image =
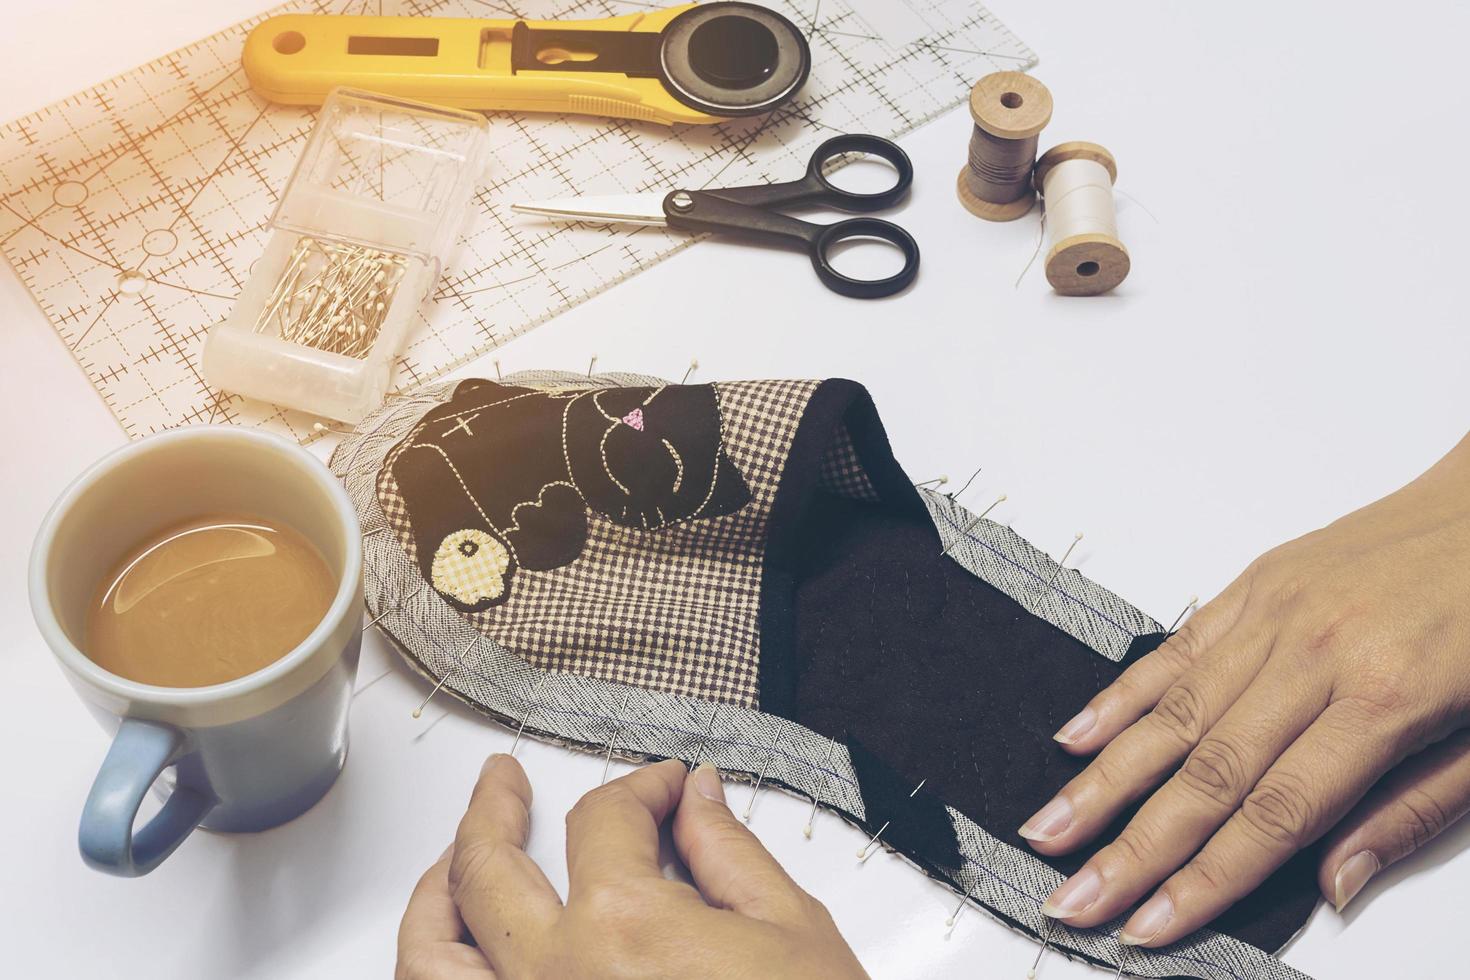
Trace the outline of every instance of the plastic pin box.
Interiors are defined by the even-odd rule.
[[[203,351],[202,368],[207,381],[228,391],[354,424],[381,404],[388,390],[395,361],[416,316],[433,289],[470,216],[469,201],[482,174],[488,153],[488,123],[483,115],[339,87],[328,96],[271,221],[271,237],[229,316],[212,329]]]

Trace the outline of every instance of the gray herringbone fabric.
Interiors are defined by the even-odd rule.
[[[624,758],[668,757],[708,761],[732,775],[763,773],[766,781],[815,800],[852,822],[864,820],[864,806],[846,748],[789,720],[748,707],[631,686],[580,675],[539,669],[475,628],[422,583],[418,569],[388,527],[377,493],[377,476],[387,454],[427,410],[448,398],[455,384],[445,382],[390,401],[338,447],[329,462],[356,505],[364,532],[365,586],[367,610],[412,668],[435,681],[447,677],[443,688],[476,709],[505,723],[524,724],[527,735],[594,752],[609,747]],[[1042,916],[1040,903],[1064,878],[1034,857],[996,839],[963,814],[950,809],[966,865],[944,883],[1008,923],[1047,938],[1052,947],[1115,968],[1123,956],[1126,973],[1151,977],[1185,976],[1217,980],[1311,980],[1263,951],[1209,929],[1162,951],[1122,948],[1116,936],[1122,920],[1091,930],[1072,929]],[[1005,527],[975,518],[946,495],[923,493],[950,556],[968,570],[1102,654],[1118,661],[1136,636],[1162,630],[1157,622],[1075,571],[1064,568],[1051,589],[1056,563]],[[659,385],[659,379],[630,375],[526,372],[506,377],[503,383],[532,387]],[[840,445],[823,464],[823,482],[859,496],[871,492]]]
[[[1136,637],[1164,630],[1160,624],[1119,597],[1069,568],[1061,568],[1045,554],[1005,527],[989,521],[978,521],[949,496],[927,492],[923,495],[948,554],[979,577],[1007,593],[1032,614],[1046,620],[1113,661],[1121,661]]]

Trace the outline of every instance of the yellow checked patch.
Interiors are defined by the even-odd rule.
[[[432,564],[432,584],[436,590],[466,605],[499,598],[505,592],[505,576],[509,566],[509,554],[504,545],[492,535],[478,529],[464,529],[446,536],[435,553]]]

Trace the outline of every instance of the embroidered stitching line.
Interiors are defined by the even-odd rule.
[[[544,495],[551,488],[557,486],[567,487],[576,491],[577,489],[571,482],[557,480],[546,483],[539,490],[535,501],[523,501],[518,503],[511,508],[512,523],[505,533],[521,530],[517,514],[519,510],[525,507],[534,507],[539,508],[544,505]]]
[[[1125,656],[1133,641],[1139,636],[1163,632],[1163,626],[1075,569],[1061,569],[1074,580],[1069,588],[1052,580],[1059,574],[1057,564],[1009,528],[988,520],[979,520],[946,495],[923,489],[921,495],[947,549],[946,556],[991,586],[1008,595],[1028,611],[1084,643],[1100,655],[1117,662]]]
[[[438,453],[448,467],[468,499],[488,527],[503,535],[504,533],[495,523],[490,520],[480,505],[477,499],[469,489],[454,463],[443,449],[434,443],[416,443],[405,450],[404,455],[409,451],[417,449],[431,449]],[[513,554],[515,549],[507,543]]]
[[[973,531],[959,534],[961,527],[950,515],[941,513],[940,516],[959,537],[987,551],[1016,570],[1040,582],[1048,581],[1036,572],[1019,564],[1007,555],[974,535]],[[1052,591],[1078,604],[1106,624],[1112,626],[1132,639],[1137,635],[1121,624],[1111,619],[1102,611],[1097,609],[1082,599],[1069,593],[1063,587],[1055,586]],[[919,492],[938,496],[943,496],[935,491],[924,488]]]

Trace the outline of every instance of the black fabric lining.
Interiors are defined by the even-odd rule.
[[[773,503],[763,561],[760,620],[761,652],[759,674],[761,710],[791,718],[796,696],[795,618],[796,578],[801,562],[801,533],[808,507],[820,492],[820,460],[841,427],[847,426],[853,445],[875,491],[889,508],[921,518],[927,511],[920,497],[894,458],[875,406],[865,387],[846,379],[830,379],[820,384],[812,395],[795,434]]]
[[[928,790],[928,784],[908,781],[856,738],[848,735],[845,739],[867,816],[865,823],[887,845],[907,855],[924,866],[956,872],[964,863],[955,834],[953,823],[943,802]]]
[[[1121,665],[1108,660],[945,557],[929,513],[893,458],[869,398],[851,382],[830,382],[819,388],[794,442],[775,505],[763,587],[761,705],[827,736],[868,747],[882,772],[880,793],[888,800],[918,783],[1006,843],[1034,854],[1015,830],[1087,763],[1058,748],[1050,736],[1097,691],[1163,640],[1157,633],[1135,639]],[[1212,924],[1212,928],[1263,949],[1276,951],[1300,928],[1318,899],[1311,851],[1299,855]],[[818,465],[828,437],[838,423],[846,424],[882,503],[871,504],[833,496],[817,487]],[[945,867],[953,835],[895,837],[897,820],[883,838],[924,865]],[[1095,849],[1060,858],[1036,857],[1064,874],[1073,873]],[[858,768],[870,834],[889,818],[869,804],[869,781]],[[1132,812],[1099,837],[1099,846],[1115,837]],[[866,750],[853,751],[855,769]]]

